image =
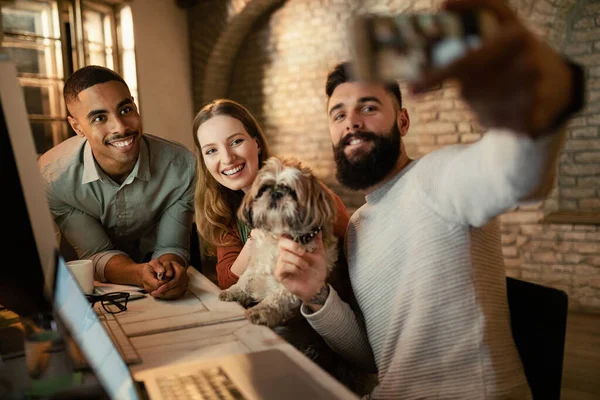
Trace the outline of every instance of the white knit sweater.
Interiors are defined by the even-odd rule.
[[[358,365],[378,368],[379,384],[371,396],[377,399],[529,399],[531,395],[511,333],[499,228],[494,217],[528,198],[545,194],[554,182],[554,166],[562,134],[536,140],[506,132],[488,132],[478,143],[446,147],[411,163],[392,179],[366,197],[366,203],[352,217],[347,232],[347,253],[352,286],[364,318],[366,332],[353,312],[332,289],[324,307],[316,313],[308,314],[303,306],[303,313],[312,326],[324,337],[331,347]]]

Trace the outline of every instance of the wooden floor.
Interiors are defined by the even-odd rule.
[[[600,400],[600,315],[569,313],[567,320],[567,327],[561,396],[561,400]]]

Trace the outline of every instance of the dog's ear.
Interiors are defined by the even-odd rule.
[[[238,219],[248,226],[252,229],[254,228],[253,222],[252,207],[252,201],[249,195],[245,195],[240,206],[238,210]]]
[[[251,207],[247,207],[243,209],[244,218],[243,219],[244,223],[252,229],[254,228],[252,220],[252,209]]]
[[[307,216],[311,216],[311,221],[306,221],[306,226],[322,226],[324,230],[328,230],[334,224],[336,216],[336,210],[334,201],[325,185],[313,176],[310,183],[310,193],[307,206]]]

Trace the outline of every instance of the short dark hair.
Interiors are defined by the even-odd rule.
[[[111,81],[117,81],[123,83],[128,88],[126,83],[121,76],[112,70],[101,66],[91,65],[82,68],[74,72],[66,81],[63,92],[64,99],[67,104],[76,99],[79,93],[94,85]]]
[[[352,70],[352,64],[346,61],[335,66],[327,76],[326,87],[325,91],[329,99],[330,98],[336,87],[343,83],[357,81],[351,72]],[[399,108],[402,108],[402,97],[400,88],[398,82],[389,82],[384,84],[385,90],[392,94],[397,101]]]

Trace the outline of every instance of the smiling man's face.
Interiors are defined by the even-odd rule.
[[[131,172],[138,158],[142,134],[142,124],[137,108],[127,87],[123,83],[116,81],[107,81],[90,87],[80,92],[75,100],[71,101],[67,105],[72,116],[69,116],[69,122],[78,135],[86,137],[90,145],[96,161],[105,172],[114,179]]]
[[[383,180],[394,168],[397,164],[401,153],[401,136],[405,135],[408,129],[408,115],[405,109],[399,109],[395,104],[391,94],[381,85],[352,82],[345,82],[337,86],[331,95],[328,104],[328,114],[329,126],[337,169],[337,178],[345,186],[354,190],[362,190],[370,188]]]

